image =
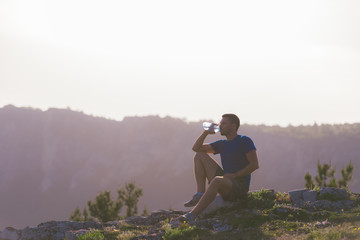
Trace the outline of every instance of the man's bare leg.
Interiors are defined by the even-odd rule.
[[[198,152],[195,154],[194,161],[194,172],[197,185],[197,191],[201,193],[204,193],[206,189],[206,180],[207,178],[209,182],[210,181],[215,177],[216,170],[220,167],[218,163],[206,153],[202,152]]]
[[[192,201],[199,201],[192,210],[188,213],[180,217],[187,221],[194,219],[213,201],[218,193],[222,196],[227,196],[230,194],[232,187],[232,183],[230,179],[222,176],[215,176],[216,172],[220,167],[216,161],[207,154],[203,152],[197,152],[194,158],[194,169],[198,192],[203,193],[206,193],[199,197],[198,196],[198,200],[193,199],[184,205],[190,205],[191,207]],[[210,184],[206,192],[205,191],[206,179],[210,182]]]
[[[184,203],[185,208],[186,207],[192,207],[196,205],[199,201],[202,196],[205,192],[206,188],[206,180],[211,181],[214,177],[218,169],[221,169],[217,162],[206,153],[202,152],[197,152],[194,158],[194,173],[197,185],[197,192],[193,197],[192,199]]]
[[[196,217],[214,200],[218,192],[221,196],[228,196],[231,192],[232,187],[232,183],[230,179],[225,177],[220,176],[216,176],[212,181],[210,184],[208,189],[202,197],[198,203],[190,212]]]

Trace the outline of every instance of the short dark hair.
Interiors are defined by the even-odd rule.
[[[236,130],[238,130],[240,126],[240,120],[238,116],[234,114],[224,114],[222,115],[223,119],[225,117],[227,117],[231,122],[236,124]]]

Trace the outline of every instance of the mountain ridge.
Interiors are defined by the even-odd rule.
[[[87,200],[94,199],[99,192],[108,189],[113,191],[127,182],[133,181],[143,189],[144,194],[139,203],[140,212],[144,205],[150,210],[169,208],[184,209],[181,204],[195,192],[195,183],[193,175],[193,153],[190,148],[202,131],[200,122],[187,122],[182,119],[155,116],[139,117],[127,117],[120,121],[91,116],[67,109],[58,109],[52,108],[45,111],[29,108],[20,108],[10,105],[0,108],[0,154],[0,197],[3,204],[0,208],[0,228],[7,226],[19,227],[36,224],[51,219],[66,220],[76,207],[85,208]],[[355,193],[360,191],[355,184],[360,177],[356,171],[359,167],[360,151],[357,146],[360,141],[360,124],[352,124],[287,127],[243,124],[240,128],[239,134],[248,135],[253,139],[258,150],[260,169],[253,173],[251,189],[274,188],[283,191],[304,187],[304,176],[308,170],[312,175],[316,175],[316,166],[318,159],[323,163],[331,161],[338,171],[352,160],[355,167],[354,180],[350,187]],[[209,142],[219,139],[219,134],[205,139]],[[219,155],[213,157],[219,162]]]

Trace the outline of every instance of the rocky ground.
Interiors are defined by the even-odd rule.
[[[175,221],[177,217],[185,213],[180,211],[166,210],[154,211],[148,216],[134,216],[123,220],[105,223],[87,222],[55,221],[46,222],[34,227],[29,227],[19,230],[11,228],[4,229],[0,234],[0,240],[55,240],[96,239],[131,239],[135,240],[146,239],[156,240],[161,239],[360,239],[360,194],[348,193],[342,189],[323,188],[310,191],[305,189],[291,191],[287,193],[276,193],[272,190],[262,190],[249,193],[248,200],[231,204],[224,202],[218,197],[203,215],[198,218],[196,222],[192,224]]]

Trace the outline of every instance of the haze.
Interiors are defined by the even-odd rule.
[[[29,106],[45,110],[52,107],[80,110],[88,114],[120,120],[126,116],[165,115],[193,120],[210,119],[218,120],[222,113],[229,112],[238,113],[243,122],[253,124],[280,124],[347,123],[360,122],[360,113],[357,109],[360,99],[358,92],[360,85],[360,5],[358,1],[152,1],[94,1],[76,0],[51,1],[39,0],[27,1],[1,0],[0,6],[0,107],[11,104],[21,107]]]
[[[145,205],[149,211],[162,209],[189,210],[182,205],[196,190],[193,168],[194,153],[191,149],[195,141],[203,131],[201,127],[202,122],[186,122],[180,119],[168,117],[163,118],[155,116],[139,117],[127,117],[121,122],[87,115],[83,113],[65,109],[51,109],[44,111],[27,108],[20,108],[9,105],[0,110],[0,231],[8,226],[17,227],[35,226],[42,222],[54,220],[67,220],[76,207],[85,208],[88,200],[93,200],[99,192],[110,189],[116,199],[116,190],[127,183],[133,181],[142,188],[144,194],[138,205],[140,215]],[[319,125],[292,127],[264,126],[243,124],[239,129],[239,133],[250,136],[255,141],[261,167],[252,174],[250,190],[273,189],[277,192],[303,188],[305,183],[304,177],[307,172],[315,176],[317,172],[317,161],[324,163],[331,163],[336,170],[336,180],[341,178],[340,172],[351,160],[354,166],[354,176],[349,185],[351,192],[360,193],[360,166],[360,124]],[[206,137],[206,142],[212,142],[223,138],[218,134]],[[220,156],[212,155],[220,164]]]

